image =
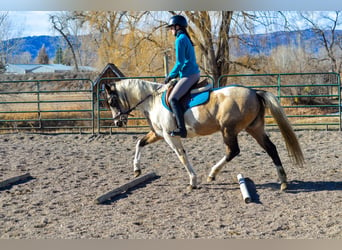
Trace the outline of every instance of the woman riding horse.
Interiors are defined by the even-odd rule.
[[[172,110],[175,116],[178,128],[170,132],[170,136],[179,136],[183,138],[187,138],[187,131],[185,126],[184,117],[184,111],[180,104],[180,100],[200,78],[200,71],[198,66],[196,62],[196,58],[193,43],[186,29],[188,25],[187,20],[182,15],[176,15],[171,17],[169,21],[168,26],[172,32],[173,35],[176,36],[175,45],[176,62],[173,68],[169,74],[166,78],[164,82],[166,85],[170,80],[179,76],[180,79],[175,86],[172,91],[169,97],[169,102]]]

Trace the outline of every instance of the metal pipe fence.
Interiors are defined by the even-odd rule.
[[[95,133],[94,118],[94,104],[93,85],[91,79],[60,79],[56,80],[52,79],[50,80],[36,80],[14,81],[0,81],[0,133],[16,132],[25,131],[43,133],[72,133],[85,131]]]
[[[240,84],[250,88],[263,89],[269,91],[276,95],[290,120],[293,126],[305,128],[323,128],[327,129],[331,128],[341,130],[341,85],[340,74],[330,72],[328,73],[294,73],[272,74],[228,75],[221,76],[218,81],[218,87],[224,79],[229,84]],[[269,121],[266,126],[276,126],[275,122]],[[272,117],[266,116],[267,120]]]
[[[34,133],[132,133],[146,132],[150,129],[143,114],[137,111],[133,112],[134,117],[130,117],[127,128],[116,128],[113,124],[110,111],[101,106],[103,92],[101,80],[111,81],[119,78],[102,78],[95,87],[91,79],[62,79],[15,81],[0,81],[0,133],[13,133],[23,131]],[[235,84],[269,91],[277,96],[293,126],[303,129],[336,129],[341,130],[341,83],[339,74],[333,73],[291,73],[287,74],[258,74],[236,75],[222,75],[216,83],[211,76],[201,76],[208,78],[216,86],[221,87],[223,82],[227,85]],[[164,78],[163,76],[154,76],[150,77],[133,77],[136,78],[157,81]],[[266,119],[267,126],[275,126],[273,119],[267,114]],[[130,77],[120,78],[125,79]]]

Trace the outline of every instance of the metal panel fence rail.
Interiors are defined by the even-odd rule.
[[[111,81],[119,78],[104,78],[95,86],[91,79],[30,80],[24,81],[0,81],[0,133],[13,133],[22,131],[37,133],[136,133],[149,131],[148,123],[143,114],[138,111],[133,111],[134,116],[130,117],[127,128],[118,128],[114,127],[110,111],[102,107],[103,93],[101,81]],[[341,130],[341,83],[339,74],[333,73],[295,73],[293,74],[271,74],[227,75],[221,76],[215,84],[211,76],[202,76],[210,79],[216,88],[223,85],[237,84],[269,91],[275,94],[279,99],[292,124],[296,127],[304,129],[336,129]],[[164,78],[163,76],[154,76],[150,77],[134,77],[136,78],[157,81]],[[267,114],[266,119],[267,126],[275,126],[273,119]]]
[[[337,129],[341,131],[341,82],[339,73],[297,73],[275,74],[261,74],[239,75],[225,75],[220,77],[218,81],[219,87],[223,81],[226,84],[239,84],[245,86],[269,91],[276,95],[290,120],[293,126],[309,129],[314,128]],[[267,126],[275,126],[276,124],[270,116],[266,116]]]
[[[47,133],[70,133],[95,132],[94,119],[94,111],[93,84],[90,79],[59,79],[57,80],[44,80],[4,81],[0,82],[0,133],[17,132],[25,130],[30,132]]]

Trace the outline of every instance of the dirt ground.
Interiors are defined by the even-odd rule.
[[[220,134],[183,141],[198,176],[200,188],[189,192],[187,188],[189,180],[185,170],[167,144],[163,141],[147,146],[142,153],[143,174],[155,172],[157,177],[101,205],[94,203],[97,197],[133,179],[133,160],[136,140],[143,135],[137,134],[102,135],[98,136],[84,135],[60,135],[14,134],[0,135],[0,181],[29,172],[32,178],[0,190],[0,239],[77,239],[81,238],[120,239],[186,239],[201,238],[228,239],[232,238],[257,239],[277,239],[281,238],[294,239],[342,239],[342,133],[337,131],[296,131],[306,159],[304,167],[298,167],[292,164],[286,152],[284,143],[279,132],[271,130],[270,137],[277,147],[289,180],[289,191],[280,192],[276,171],[270,159],[251,137],[245,133],[239,135],[241,154],[225,167],[214,183],[207,183],[206,179],[212,165],[222,158],[225,152]],[[241,172],[247,179],[253,201],[247,205],[243,202],[236,176]]]

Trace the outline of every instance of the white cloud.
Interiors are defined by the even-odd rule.
[[[55,33],[49,22],[49,15],[53,12],[41,11],[11,11],[7,13],[13,28],[17,31],[13,33],[14,38],[15,37],[36,36],[41,35],[55,35]]]

